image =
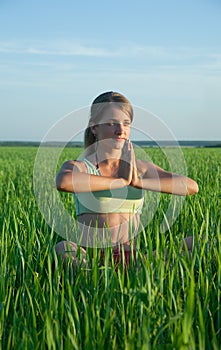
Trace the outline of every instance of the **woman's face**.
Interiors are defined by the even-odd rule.
[[[120,148],[123,146],[125,140],[129,139],[130,134],[131,118],[119,108],[115,105],[110,105],[105,111],[101,119],[98,124],[93,127],[92,128],[97,137],[98,141],[102,141],[102,145],[105,145],[108,141],[109,147]]]

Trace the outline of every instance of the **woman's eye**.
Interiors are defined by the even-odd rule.
[[[117,127],[118,124],[122,124],[121,123],[115,122],[109,122],[105,124],[108,125],[110,127]],[[122,123],[124,127],[130,127],[131,123],[130,121],[125,121]]]
[[[126,121],[122,124],[126,127],[128,127],[132,124],[131,123],[130,121]]]

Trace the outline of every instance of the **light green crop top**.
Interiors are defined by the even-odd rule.
[[[76,209],[76,216],[80,215],[84,213],[137,213],[141,214],[142,209],[144,200],[144,192],[142,189],[138,189],[131,186],[126,186],[119,189],[98,191],[90,192],[86,192],[74,193],[74,198]],[[84,158],[80,160],[85,163],[89,174],[101,176],[100,171],[91,162]]]

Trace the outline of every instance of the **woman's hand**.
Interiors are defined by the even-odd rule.
[[[124,145],[122,149],[122,151],[119,168],[118,175],[119,178],[123,178],[126,182],[125,185],[127,186],[131,184],[133,173],[133,148],[131,143],[129,140],[125,140]]]
[[[135,155],[134,150],[132,144],[129,140],[126,140],[122,149],[122,153],[121,157],[119,170],[118,175],[121,179],[122,178],[126,180],[126,186],[130,185],[136,187],[140,187],[140,181],[141,181],[138,176],[137,171]]]
[[[132,148],[132,158],[131,156],[132,160],[132,177],[130,185],[137,188],[142,188],[142,182],[141,178],[138,174],[137,164],[135,156],[135,153],[132,145],[131,144]]]

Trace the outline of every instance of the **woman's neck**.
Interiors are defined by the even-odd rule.
[[[96,151],[95,155],[96,159],[97,167],[99,167],[99,163],[105,164],[107,167],[114,168],[119,166],[119,164],[121,156],[121,150],[113,150],[109,151],[107,150],[103,150],[100,148],[99,147]]]

